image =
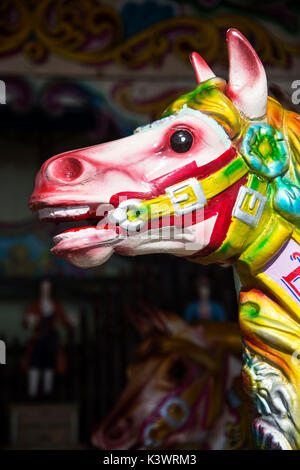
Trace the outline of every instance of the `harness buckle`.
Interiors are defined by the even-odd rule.
[[[239,190],[238,196],[235,205],[233,209],[232,216],[250,226],[256,227],[258,224],[262,215],[267,199],[267,198],[257,191],[253,189],[249,188],[245,186],[241,186]],[[250,197],[247,202],[247,196],[251,196]],[[256,205],[256,211],[254,212],[255,207]]]
[[[195,210],[203,208],[207,202],[204,192],[200,183],[196,178],[191,178],[187,180],[166,188],[166,192],[168,195],[174,208],[175,213],[178,215],[183,215],[191,212]],[[184,202],[189,200],[190,196],[188,192],[178,195],[174,194],[189,188],[192,188],[196,199],[196,201],[181,206],[180,203],[184,203]]]

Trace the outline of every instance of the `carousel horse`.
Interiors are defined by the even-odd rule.
[[[253,420],[253,430],[256,447],[264,449],[300,449],[300,370],[298,357],[300,350],[300,227],[300,116],[284,109],[279,102],[267,96],[267,81],[263,66],[254,49],[239,31],[231,28],[227,33],[229,72],[228,82],[217,77],[201,57],[195,52],[191,57],[198,84],[194,90],[176,99],[164,112],[161,119],[138,129],[133,135],[123,139],[57,155],[44,163],[36,178],[35,189],[30,201],[31,210],[38,211],[42,219],[59,221],[68,220],[97,219],[96,224],[70,230],[55,236],[53,253],[78,266],[87,268],[103,264],[114,253],[130,256],[151,253],[168,253],[204,264],[215,263],[230,263],[235,267],[237,288],[240,292],[240,326],[243,342],[243,382],[255,405],[256,415]]]
[[[189,448],[214,449],[243,449],[251,447],[251,422],[249,405],[241,387],[241,343],[238,325],[231,323],[222,324],[222,334],[218,322],[203,321],[190,325],[175,315],[145,304],[134,310],[130,309],[130,317],[143,339],[136,349],[134,362],[127,368],[128,383],[113,409],[93,434],[92,442],[97,448],[114,450],[118,449]]]

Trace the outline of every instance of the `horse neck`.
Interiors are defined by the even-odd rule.
[[[235,281],[237,290],[243,292],[255,290],[270,298],[290,316],[300,323],[300,290],[294,283],[300,275],[300,234],[296,231],[288,224],[281,220],[275,218],[271,218],[269,225],[264,232],[264,238],[261,236],[245,250],[239,258],[235,266],[237,275]]]
[[[257,397],[262,389],[268,391],[268,402],[272,408],[276,398],[276,390],[280,387],[284,389],[285,397],[284,405],[292,419],[285,421],[286,433],[292,437],[288,445],[296,449],[300,448],[300,395],[299,391],[300,373],[298,354],[300,347],[300,293],[295,282],[300,276],[300,235],[288,225],[281,222],[275,226],[273,232],[269,233],[270,238],[265,243],[265,249],[261,251],[261,256],[255,259],[255,249],[250,250],[240,258],[237,267],[242,283],[240,295],[239,320],[244,346],[244,362],[243,367],[244,387],[257,405]],[[275,419],[279,419],[277,413],[273,412]],[[272,380],[267,379],[272,376]]]

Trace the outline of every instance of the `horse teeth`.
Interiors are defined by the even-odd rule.
[[[65,232],[61,234],[59,234],[54,237],[53,238],[54,242],[57,243],[63,240],[69,239],[92,235],[93,233],[97,233],[97,229],[96,228],[92,228],[88,227],[90,228],[81,228],[81,229],[77,231],[73,231]]]
[[[105,244],[108,242],[113,243],[120,240],[119,235],[111,230],[100,229],[95,227],[84,227],[77,230],[72,231],[72,230],[56,235],[53,239],[54,243],[57,244],[63,241],[80,241],[81,244],[89,243],[91,237],[94,237],[94,241],[100,244]]]
[[[72,217],[85,214],[89,212],[89,208],[90,209],[88,205],[83,205],[81,206],[75,206],[51,208],[47,208],[39,210],[39,215],[40,219],[48,218],[55,218]]]

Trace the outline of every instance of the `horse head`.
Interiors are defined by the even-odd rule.
[[[34,192],[30,200],[31,210],[38,211],[42,219],[59,221],[96,219],[96,225],[72,229],[56,236],[53,253],[81,267],[90,267],[104,263],[114,252],[125,255],[165,252],[196,259],[206,263],[231,259],[241,254],[257,237],[271,217],[271,202],[267,192],[268,182],[272,181],[273,201],[280,210],[295,219],[295,208],[290,196],[295,190],[294,186],[286,193],[286,188],[294,174],[292,170],[286,175],[289,168],[288,148],[282,131],[284,113],[279,103],[267,98],[267,84],[264,69],[255,51],[243,36],[237,30],[228,30],[227,37],[230,63],[228,85],[223,79],[217,78],[201,57],[195,52],[191,56],[198,83],[197,88],[174,101],[164,112],[161,119],[137,129],[133,135],[116,141],[64,153],[49,159],[42,167],[37,176]]]
[[[231,262],[236,266],[241,282],[240,323],[245,347],[244,362],[244,379],[260,416],[253,423],[257,441],[262,447],[300,448],[300,371],[295,359],[300,349],[299,323],[300,319],[300,228],[300,118],[296,113],[286,110],[275,100],[268,97],[265,70],[255,51],[243,35],[234,28],[227,32],[229,59],[229,82],[217,77],[197,53],[190,55],[199,85],[193,91],[178,98],[166,109],[159,120],[137,129],[132,136],[113,142],[60,154],[45,162],[37,176],[34,192],[30,200],[31,209],[39,212],[41,218],[55,221],[96,219],[96,224],[67,231],[56,236],[53,253],[81,267],[92,267],[104,263],[114,252],[125,255],[153,253],[169,253],[205,264]]]
[[[241,346],[237,324],[226,324],[221,335],[217,324],[211,323],[188,325],[176,315],[162,311],[152,306],[144,304],[138,311],[131,309],[130,313],[135,326],[143,337],[143,341],[137,347],[134,360],[127,369],[128,384],[113,409],[93,434],[93,442],[95,446],[107,449],[150,448],[171,448],[192,444],[207,448],[241,447],[246,445],[250,429],[249,411],[229,408],[228,400],[234,396],[231,405],[237,401],[243,402],[240,388],[234,393],[233,388],[240,376],[241,363],[239,358]],[[236,430],[231,441],[228,435],[229,427]],[[248,421],[243,433],[241,423]]]

